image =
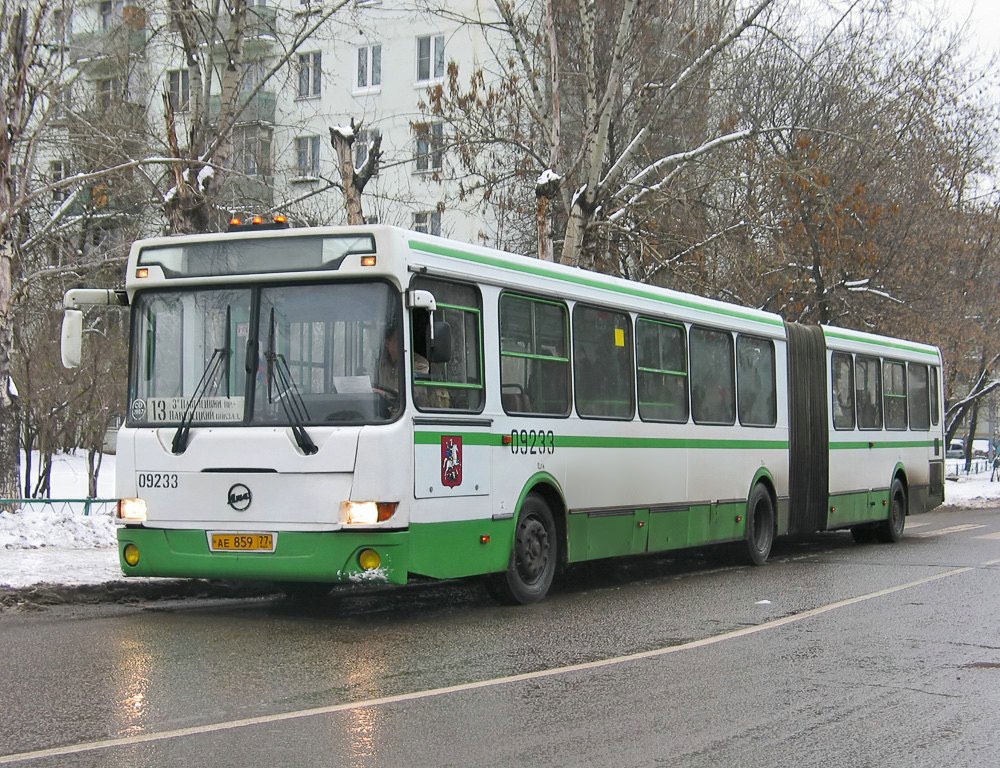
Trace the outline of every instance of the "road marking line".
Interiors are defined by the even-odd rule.
[[[941,536],[956,533],[983,528],[986,524],[964,524],[962,525],[957,525],[936,530],[914,534],[914,537],[921,537],[925,538]]]
[[[977,536],[970,537],[972,538],[979,539],[992,540],[996,540],[1000,539],[1000,532],[996,532]]]
[[[165,740],[335,713],[423,699],[613,666],[709,646],[794,623],[839,609],[974,570],[974,566],[956,568],[903,584],[835,602],[760,624],[681,644],[604,659],[450,686],[359,701],[312,708],[124,737],[106,739],[0,756],[0,765]],[[998,561],[983,563],[988,566]]]
[[[930,521],[917,522],[913,523],[907,521],[905,525],[906,530],[909,530],[915,528],[927,526],[933,523]]]

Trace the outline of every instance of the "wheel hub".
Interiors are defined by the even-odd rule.
[[[542,522],[534,518],[529,518],[523,522],[519,530],[517,540],[517,568],[522,578],[529,583],[537,580],[544,571],[548,562],[549,544],[548,534]]]

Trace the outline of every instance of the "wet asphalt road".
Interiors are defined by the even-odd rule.
[[[727,565],[724,553],[642,558],[574,568],[544,603],[526,608],[496,606],[477,584],[449,583],[341,593],[322,603],[299,607],[276,599],[152,602],[135,605],[71,606],[0,614],[0,752],[0,763],[33,766],[213,766],[729,766],[1000,766],[1000,510],[945,510],[909,519],[905,540],[897,545],[856,545],[842,532],[777,545],[765,569]],[[24,754],[56,747],[50,756]]]

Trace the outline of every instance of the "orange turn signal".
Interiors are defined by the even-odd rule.
[[[366,267],[376,266],[376,256],[373,255],[361,256],[361,266]]]
[[[148,278],[149,274],[149,269],[144,267],[136,269],[136,278],[141,279]]]

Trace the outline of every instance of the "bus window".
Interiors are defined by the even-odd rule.
[[[882,430],[882,394],[880,362],[877,358],[864,357],[859,355],[856,359],[856,395],[858,427],[863,430]]]
[[[831,359],[831,388],[833,423],[835,430],[853,430],[855,426],[854,385],[853,359],[850,354],[837,352],[833,352]]]
[[[929,385],[930,399],[930,405],[931,411],[930,413],[931,423],[936,426],[939,422],[939,397],[938,374],[937,368],[932,366],[930,369],[930,381]]]
[[[578,305],[573,310],[574,375],[577,413],[582,417],[621,419],[631,419],[634,414],[630,320],[627,314]]]
[[[450,326],[452,349],[450,360],[440,363],[428,363],[427,350],[429,327],[429,313],[424,310],[414,310],[411,315],[411,339],[414,401],[419,410],[445,410],[475,412],[481,411],[484,404],[484,386],[481,323],[481,296],[475,286],[419,277],[413,280],[412,288],[430,291],[434,295],[437,307],[435,321],[444,320]]]
[[[766,339],[737,335],[737,369],[739,420],[742,425],[771,427],[776,425],[776,412],[775,359],[773,341]]]
[[[689,413],[687,386],[687,368],[685,330],[683,326],[639,317],[636,324],[636,340],[638,376],[638,393],[640,418],[647,421],[687,422]]]
[[[884,396],[885,406],[885,425],[888,430],[905,430],[907,426],[907,401],[906,374],[904,364],[895,362],[883,361]]]
[[[908,402],[910,427],[914,430],[928,430],[930,426],[929,413],[928,379],[927,366],[919,364],[908,363],[907,368]]]
[[[570,411],[570,390],[568,324],[568,314],[565,304],[506,292],[500,299],[501,399],[506,413],[513,414],[568,416]]]
[[[692,412],[695,423],[704,424],[734,424],[736,415],[735,400],[733,340],[730,332],[693,327],[690,333]]]

